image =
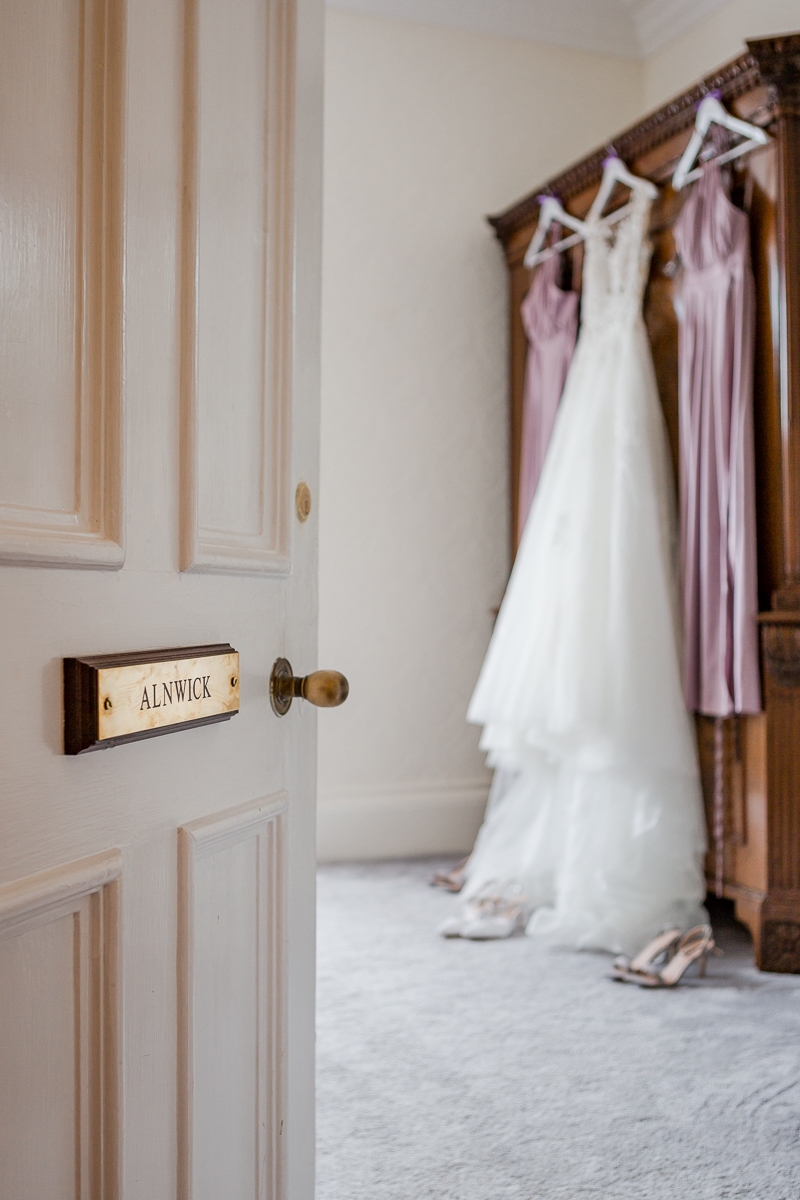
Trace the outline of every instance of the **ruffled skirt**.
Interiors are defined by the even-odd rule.
[[[533,912],[527,930],[569,945],[618,951],[635,949],[666,924],[688,925],[703,919],[705,837],[694,730],[682,696],[676,602],[674,485],[648,341],[641,316],[612,330],[588,331],[578,342],[547,456],[503,605],[467,717],[484,727],[481,742],[498,774],[494,797],[468,866],[467,897],[491,880],[521,880]]]

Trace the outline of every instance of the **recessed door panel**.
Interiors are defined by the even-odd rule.
[[[82,1166],[77,1105],[80,1089],[75,1070],[79,1050],[76,993],[81,991],[81,954],[76,955],[76,919],[70,914],[0,943],[0,1004],[4,1017],[4,1034],[0,1047],[0,1080],[19,1080],[21,1085],[12,1091],[7,1085],[0,1088],[0,1160],[7,1194],[19,1200],[56,1200],[76,1196],[76,1179]]]
[[[115,567],[122,561],[119,431],[120,387],[119,374],[122,282],[118,175],[121,152],[121,5],[119,0],[28,0],[21,6],[6,0],[1,10],[0,63],[0,309],[3,315],[0,342],[0,558],[26,562],[66,562]]]
[[[117,975],[118,942],[116,884],[121,868],[120,854],[111,852],[0,887],[0,1169],[0,1194],[14,1200],[87,1200],[92,1196],[112,1200],[117,1194],[119,1153]]]
[[[211,0],[189,0],[191,39],[187,49],[186,189],[188,201],[185,236],[184,383],[183,457],[188,490],[183,515],[183,568],[198,570],[279,573],[288,568],[285,468],[289,430],[287,400],[288,375],[289,283],[289,111],[285,97],[289,29],[287,7],[278,0],[243,0],[231,7]]]
[[[230,1200],[278,1200],[282,1195],[282,1081],[284,988],[283,966],[283,825],[286,797],[279,796],[189,824],[181,829],[181,879],[180,980],[181,993],[180,1200],[216,1200],[223,1194]]]

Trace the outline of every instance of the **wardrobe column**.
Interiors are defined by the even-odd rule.
[[[764,38],[748,42],[763,82],[774,89],[778,171],[777,228],[780,300],[779,315],[783,569],[781,585],[773,596],[773,612],[761,614],[762,653],[767,731],[767,893],[760,906],[759,923],[760,940],[759,965],[766,970],[800,973],[800,36]]]
[[[780,300],[779,311],[780,380],[783,516],[783,581],[774,598],[774,608],[800,610],[800,35],[750,40],[748,46],[758,66],[761,80],[774,91],[778,174],[777,203],[777,229]]]

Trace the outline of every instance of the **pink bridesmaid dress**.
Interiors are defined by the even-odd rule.
[[[754,287],[750,261],[748,216],[728,200],[718,166],[711,162],[695,186],[674,226],[675,240],[683,265],[679,360],[681,533],[684,627],[684,680],[686,703],[691,710],[719,718],[761,710],[758,661],[756,545],[753,424]]]
[[[557,280],[560,264],[559,256],[554,256],[540,265],[534,275],[532,284],[521,306],[521,315],[529,343],[524,386],[520,473],[518,540],[521,536],[538,482],[567,374],[576,344],[578,320],[578,293],[558,288]]]

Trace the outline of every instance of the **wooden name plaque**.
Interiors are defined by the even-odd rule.
[[[64,659],[64,747],[66,755],[74,755],[229,719],[239,711],[239,655],[228,643],[154,651]]]

